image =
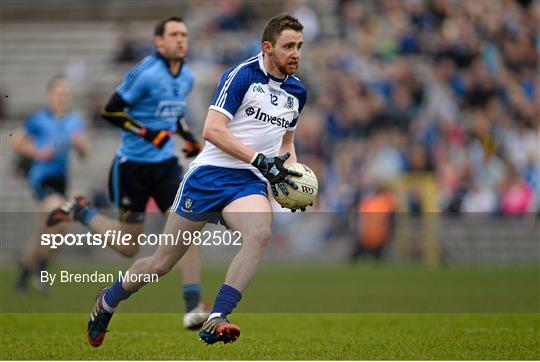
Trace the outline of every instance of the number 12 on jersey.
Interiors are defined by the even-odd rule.
[[[278,96],[273,94],[270,94],[271,102],[272,105],[277,106],[278,104]]]

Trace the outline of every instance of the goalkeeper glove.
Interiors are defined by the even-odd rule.
[[[298,189],[298,185],[290,178],[293,176],[302,177],[302,174],[296,171],[290,170],[284,166],[284,162],[290,157],[290,153],[288,152],[282,156],[268,157],[261,153],[257,154],[257,155],[252,163],[269,182],[272,192],[275,197],[278,196],[276,185],[278,186],[284,195],[288,195],[289,193],[285,186],[285,182],[295,189]]]
[[[198,155],[201,151],[202,149],[202,145],[198,142],[196,141],[194,142],[186,140],[185,146],[182,150],[184,153],[186,157],[194,157]]]
[[[193,134],[190,130],[187,124],[183,118],[177,118],[177,132],[185,141],[185,148],[182,149],[186,157],[194,157],[198,155],[201,151],[202,147],[201,143],[197,141]]]
[[[143,128],[138,133],[142,138],[151,143],[158,148],[162,148],[168,141],[170,135],[174,132],[166,130],[155,130]]]

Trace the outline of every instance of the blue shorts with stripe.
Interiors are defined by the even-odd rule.
[[[218,223],[221,218],[221,211],[228,205],[235,200],[249,195],[256,194],[268,197],[267,184],[251,171],[246,169],[235,169],[204,165],[199,166],[195,166],[186,173],[177,193],[175,200],[171,208],[172,211],[192,221],[207,221],[213,223]]]

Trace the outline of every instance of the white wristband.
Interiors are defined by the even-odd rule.
[[[257,157],[258,155],[258,154],[256,151],[255,153],[251,160],[250,159],[250,164],[254,164],[253,163]]]

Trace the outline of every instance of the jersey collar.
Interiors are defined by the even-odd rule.
[[[258,59],[258,63],[261,70],[264,74],[266,76],[270,79],[278,83],[284,83],[288,78],[288,74],[284,79],[280,79],[273,76],[269,73],[267,72],[265,68],[263,58],[264,60],[264,54],[265,53],[261,52],[257,55]]]
[[[52,110],[48,107],[46,107],[45,110],[48,116],[52,119],[56,121],[62,121],[65,119],[69,112],[69,110],[66,110],[62,117],[57,117]]]
[[[166,68],[170,75],[174,78],[176,78],[181,74],[184,63],[184,61],[181,61],[179,69],[177,74],[176,75],[172,73],[170,69],[168,60],[160,53],[157,51],[156,50],[155,56],[161,60],[164,64]]]

